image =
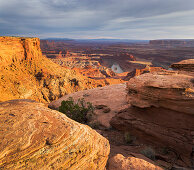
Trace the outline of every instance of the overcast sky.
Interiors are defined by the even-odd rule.
[[[42,38],[54,37],[69,38],[111,38],[134,39],[146,39],[181,38],[194,38],[194,0],[0,0],[0,36],[6,35],[27,36],[36,36]]]

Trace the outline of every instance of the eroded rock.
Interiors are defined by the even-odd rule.
[[[194,137],[192,134],[194,130],[194,87],[192,82],[193,76],[184,74],[172,71],[166,71],[162,72],[148,73],[132,78],[127,84],[128,94],[128,101],[132,107],[121,111],[114,117],[112,119],[110,123],[113,127],[123,131],[129,131],[136,136],[140,140],[145,142],[151,145],[152,144],[163,147],[172,148],[177,155],[177,159],[183,160],[184,166],[189,167],[191,162],[191,157],[192,149],[194,142]]]
[[[14,101],[0,102],[0,169],[104,169],[108,156],[110,148],[108,141],[95,131],[89,127],[76,122],[68,118],[63,114],[45,107],[43,104],[28,100],[12,100]]]
[[[189,60],[184,60],[177,63],[175,63],[171,65],[171,68],[184,71],[194,72],[194,59],[187,59]]]
[[[109,160],[108,164],[109,166],[108,165],[108,170],[139,170],[164,170],[158,166],[154,165],[154,163],[151,163],[145,160],[146,158],[143,159],[134,157],[132,156],[126,157],[122,156],[124,155],[118,154],[116,155]]]

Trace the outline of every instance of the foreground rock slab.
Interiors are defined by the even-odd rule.
[[[11,100],[13,101],[1,102],[0,105],[0,169],[85,169],[104,169],[107,161],[110,148],[109,143],[105,138],[89,127],[76,122],[68,118],[64,115],[54,110],[49,109],[42,104],[29,100]]]
[[[96,120],[102,125],[107,128],[111,127],[109,123],[111,119],[115,115],[122,109],[130,107],[126,100],[126,85],[124,82],[123,84],[119,84],[102,87],[98,88],[81,91],[73,93],[66,95],[59,99],[50,103],[49,107],[54,109],[58,109],[61,104],[62,100],[67,100],[71,96],[74,100],[78,100],[80,98],[84,98],[86,102],[90,102],[95,106],[98,108],[95,110],[96,116]],[[108,111],[109,112],[105,113],[107,109]]]

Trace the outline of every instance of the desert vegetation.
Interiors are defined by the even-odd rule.
[[[74,98],[70,97],[68,100],[64,101],[61,102],[61,106],[59,107],[59,111],[63,113],[68,117],[80,123],[82,123],[86,124],[92,116],[94,112],[94,108],[91,102],[85,102],[84,98],[79,98],[77,102],[72,99]]]

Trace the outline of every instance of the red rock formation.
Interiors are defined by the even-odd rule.
[[[171,67],[172,68],[178,70],[185,71],[194,72],[194,59],[187,59],[189,60],[184,60],[177,63],[172,64]]]
[[[63,114],[45,107],[43,104],[28,100],[14,100],[0,103],[0,144],[0,169],[104,169],[108,156],[110,148],[109,146],[109,142],[95,131],[87,126],[74,121],[68,118]]]
[[[127,59],[131,61],[136,61],[136,59],[132,54],[126,53],[119,53],[118,55],[118,59],[119,58]]]
[[[82,69],[78,68],[74,68],[71,70],[74,70],[79,73],[80,73],[85,76],[92,78],[106,78],[110,77],[117,78],[115,77],[119,78],[119,75],[115,73],[110,69],[109,68],[103,69],[102,70],[98,69],[92,68],[92,66],[88,66]],[[122,81],[123,80],[119,81],[122,82]]]
[[[127,158],[120,154],[118,154],[116,155],[109,160],[108,164],[109,166],[108,165],[108,170],[145,170],[143,169],[148,170],[161,170],[163,169],[158,166],[154,165],[153,161],[152,163],[151,163],[145,160],[147,158],[142,159],[130,156],[131,157],[127,157]]]
[[[99,69],[95,69],[90,66],[89,66],[84,69],[77,68],[73,68],[73,70],[74,70],[79,73],[80,73],[85,76],[90,77],[96,78],[94,77],[99,78],[105,78],[106,76],[105,75],[101,73]]]
[[[125,77],[122,79],[126,81],[129,80],[134,77],[137,76],[138,76],[145,73],[151,73],[155,72],[164,71],[164,69],[160,67],[151,67],[147,65],[144,69],[136,69],[133,71],[127,74],[126,77]]]
[[[146,142],[150,144],[155,144],[164,147],[172,148],[180,155],[181,159],[188,163],[184,165],[189,167],[190,161],[190,156],[192,152],[192,147],[194,143],[194,123],[193,125],[194,119],[194,95],[193,76],[189,75],[182,74],[178,74],[178,72],[171,72],[167,71],[165,72],[161,72],[149,73],[138,76],[131,79],[129,81],[127,84],[128,94],[128,100],[132,107],[122,111],[115,116],[111,121],[111,125],[119,130],[128,131],[137,136],[141,140]]]
[[[62,51],[59,51],[59,53],[57,57],[55,58],[59,59],[63,58],[63,56]]]

